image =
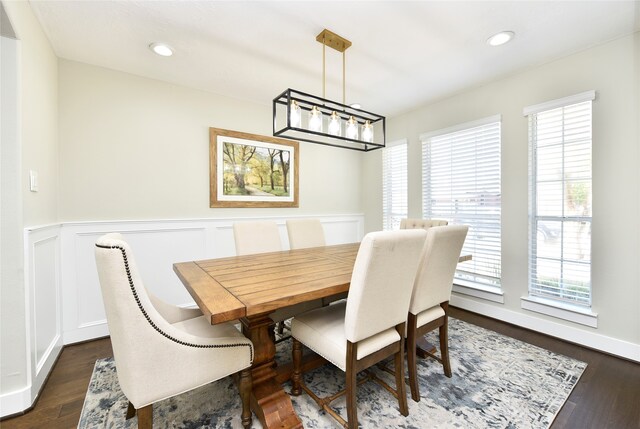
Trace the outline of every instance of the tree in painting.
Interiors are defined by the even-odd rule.
[[[285,196],[289,196],[289,185],[288,177],[290,169],[290,152],[286,150],[275,149],[225,142],[223,149],[223,163],[224,167],[223,182],[224,195]]]

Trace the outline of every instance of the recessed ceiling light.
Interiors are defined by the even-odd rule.
[[[163,43],[153,43],[149,45],[149,47],[152,51],[158,55],[168,57],[172,55],[173,51],[171,47]]]
[[[349,106],[352,108],[357,109],[361,109],[361,107],[362,107],[360,103],[354,103]]]
[[[503,31],[501,32],[496,34],[487,39],[487,43],[492,46],[499,46],[505,44],[511,40],[512,40],[515,35],[515,33],[511,31]]]

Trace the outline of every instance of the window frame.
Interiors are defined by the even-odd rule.
[[[382,229],[387,230],[398,229],[393,227],[393,223],[392,219],[397,216],[399,219],[408,217],[408,142],[405,138],[389,143],[382,151]],[[404,147],[404,196],[399,198],[404,200],[404,213],[399,213],[389,212],[388,209],[393,206],[394,199],[392,194],[389,200],[388,192],[393,190],[393,186],[387,186],[388,182],[393,181],[393,175],[387,174],[385,157],[390,155],[395,148]]]
[[[591,155],[590,173],[588,179],[592,196],[593,184],[593,126],[595,91],[591,90],[570,96],[523,108],[523,115],[527,118],[529,162],[528,192],[529,204],[527,270],[527,296],[521,297],[521,308],[545,314],[558,318],[593,327],[597,327],[597,313],[592,312],[593,292],[592,277],[593,261],[590,252],[589,257],[589,279],[588,302],[579,303],[578,299],[571,301],[542,294],[533,286],[533,263],[538,254],[539,241],[537,235],[537,223],[541,221],[557,221],[561,223],[561,233],[564,233],[564,223],[577,221],[588,222],[591,230],[593,223],[593,213],[587,216],[566,215],[563,208],[561,215],[538,215],[538,206],[537,187],[539,180],[539,166],[537,161],[538,141],[537,135],[532,135],[532,120],[534,115],[587,102],[591,102],[589,115],[590,119],[590,135],[589,148]],[[562,155],[562,171],[564,171],[566,161],[565,156],[566,145],[574,143],[565,143],[565,132],[563,128],[561,145]],[[571,182],[563,173],[560,181],[563,194],[563,206],[566,184]],[[557,259],[561,264],[566,261],[573,262],[561,252],[559,258],[544,257],[548,259]],[[591,238],[588,246],[592,249],[593,240]],[[563,110],[562,115],[563,124],[565,114]]]
[[[457,278],[454,278],[454,291],[457,292],[497,302],[503,303],[502,280],[502,205],[501,201],[502,189],[501,177],[502,175],[502,164],[501,160],[502,144],[502,116],[499,114],[484,118],[421,134],[420,139],[422,146],[422,154],[421,158],[422,170],[422,213],[423,217],[432,217],[426,197],[427,170],[425,150],[434,138],[443,136],[489,125],[496,124],[498,133],[498,146],[497,150],[498,158],[498,169],[492,174],[497,174],[499,186],[499,190],[498,237],[499,254],[498,259],[500,266],[498,277],[491,277],[494,283],[490,284]],[[476,278],[483,277],[482,273],[475,273]],[[456,271],[456,276],[460,272],[469,270],[460,269]]]

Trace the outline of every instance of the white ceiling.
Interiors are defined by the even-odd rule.
[[[544,63],[639,30],[640,1],[416,1],[133,1],[30,1],[32,5],[59,57],[109,68],[268,105],[273,98],[288,87],[322,96],[322,45],[314,39],[324,27],[352,41],[353,45],[346,51],[347,103],[360,102],[363,108],[390,117],[417,106],[518,71]],[[341,102],[342,73],[341,55],[333,50],[327,49],[327,97]],[[512,42],[499,48],[486,45],[487,37],[502,30],[513,30],[517,35]],[[147,48],[151,42],[165,42],[174,48],[175,54],[168,58],[156,56]]]

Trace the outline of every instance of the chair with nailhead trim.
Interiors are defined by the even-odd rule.
[[[153,428],[153,403],[169,398],[231,375],[239,374],[238,381],[242,407],[241,420],[245,429],[251,426],[250,394],[252,381],[250,368],[253,358],[253,344],[230,323],[213,325],[197,310],[182,309],[159,300],[147,291],[140,276],[130,247],[120,234],[107,234],[97,239],[95,252],[96,262],[116,366],[117,377],[122,390],[129,402],[126,418],[131,418],[138,414],[138,428]]]

